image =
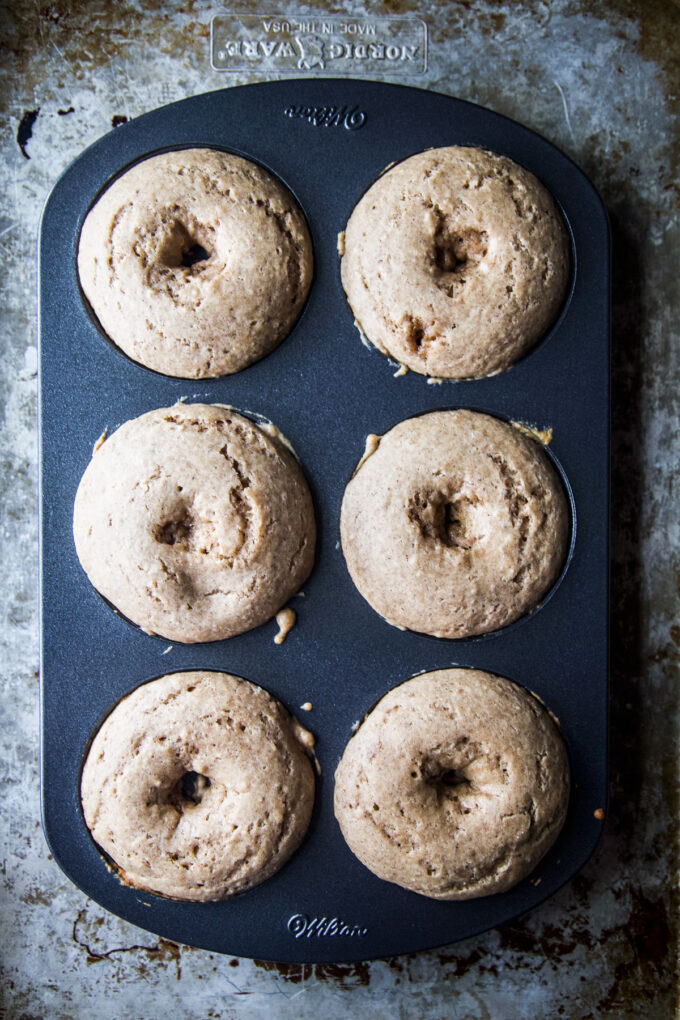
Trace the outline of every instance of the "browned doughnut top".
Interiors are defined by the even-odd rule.
[[[240,157],[210,149],[186,149],[156,155],[130,168],[101,195],[84,222],[79,244],[78,267],[82,288],[107,335],[132,359],[167,375],[188,378],[213,377],[237,372],[271,351],[287,335],[301,310],[311,282],[313,256],[310,237],[303,214],[287,189],[262,168]]]
[[[415,677],[388,693],[368,715],[348,744],[336,772],[335,813],[347,843],[358,858],[379,877],[426,896],[443,900],[465,899],[504,891],[532,872],[556,838],[565,820],[569,794],[569,770],[565,747],[557,726],[539,701],[522,688],[505,679],[472,669],[446,669]]]
[[[237,413],[220,406],[178,404],[169,408],[154,410],[124,424],[97,449],[80,482],[74,506],[74,538],[79,559],[93,585],[127,617],[144,629],[182,643],[202,642],[230,637],[255,627],[271,618],[304,582],[312,569],[316,527],[310,493],[296,459],[280,440]]]
[[[358,202],[345,229],[342,282],[359,328],[376,347],[413,371],[432,376],[456,378],[489,376],[507,368],[549,330],[565,298],[570,265],[567,233],[551,195],[531,173],[507,158],[482,149],[454,146],[429,150],[410,157],[381,176]]]
[[[274,698],[258,687],[228,673],[188,672],[163,676],[141,686],[121,701],[103,723],[90,746],[82,776],[81,795],[85,819],[95,841],[114,861],[124,882],[171,897],[202,901],[221,899],[249,888],[275,873],[297,848],[307,829],[314,799],[314,773],[300,738],[306,733]]]

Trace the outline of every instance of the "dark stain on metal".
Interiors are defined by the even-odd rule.
[[[138,944],[113,948],[104,952],[100,952],[91,946],[84,937],[79,937],[80,929],[86,922],[86,909],[81,909],[73,922],[72,936],[73,942],[85,951],[87,965],[99,963],[121,954],[132,953],[139,951],[146,953],[148,958],[163,965],[175,961],[177,981],[181,979],[181,962],[182,946],[159,937],[157,944],[151,946]],[[103,917],[96,918],[95,924],[101,925]]]
[[[29,906],[34,906],[39,904],[48,907],[52,905],[53,897],[47,894],[36,887],[34,887],[21,897],[22,902]]]
[[[678,936],[672,830],[654,847],[644,831],[649,811],[649,771],[641,767],[641,747],[647,739],[641,679],[649,672],[644,659],[644,568],[641,558],[645,453],[642,380],[642,357],[647,327],[641,284],[644,268],[637,238],[648,230],[644,211],[626,179],[616,181],[613,174],[602,189],[609,211],[612,230],[612,441],[611,504],[612,508],[611,701],[610,810],[602,847],[608,849],[616,871],[601,871],[597,879],[608,883],[618,898],[632,896],[631,913],[625,922],[602,933],[600,942],[615,980],[598,1009],[626,1008],[632,1003],[657,1003],[671,991]],[[667,916],[663,896],[653,902],[623,878],[621,870],[641,858],[645,844],[657,859],[668,860],[666,898],[673,911]],[[672,711],[656,721],[655,745],[676,746],[676,730]],[[678,794],[674,775],[661,779],[670,822],[677,817]],[[640,51],[670,72],[661,37],[655,50],[649,38]],[[665,26],[663,39],[680,14],[667,8],[664,18],[657,2],[658,27]],[[680,33],[676,33],[672,51],[679,53]],[[678,651],[669,644],[664,654]],[[628,945],[633,954],[623,952]]]
[[[674,937],[669,925],[666,904],[663,898],[650,901],[639,888],[632,890],[632,907],[630,916],[626,924],[616,931],[625,937],[626,942],[624,958],[616,965],[614,982],[610,990],[598,1003],[598,1015],[605,1016],[623,1015],[631,1003],[660,1003],[673,991],[674,983],[673,969],[663,965],[669,953],[674,957],[673,947]]]
[[[112,123],[112,128],[115,128],[127,122],[129,118],[125,115],[117,114],[112,117],[111,125]]]
[[[272,961],[254,960],[255,965],[266,971],[276,971],[283,980],[291,984],[300,984],[312,977],[318,981],[329,981],[343,987],[364,987],[370,985],[370,962],[365,961],[343,964],[326,963],[320,964],[291,964]]]
[[[172,15],[163,7],[148,1],[135,7],[128,4],[99,4],[94,19],[92,0],[54,0],[49,5],[13,4],[12,18],[3,27],[3,50],[9,55],[15,70],[25,74],[25,82],[37,87],[44,87],[44,50],[47,37],[68,62],[71,78],[82,81],[92,69],[111,65],[121,57],[129,58],[131,49],[137,41],[155,40],[161,52],[181,59],[191,65],[204,67],[207,59],[206,45],[210,32],[210,22],[199,20],[195,4],[173,5]],[[181,28],[173,25],[172,16],[181,14],[190,19]]]
[[[33,127],[40,111],[40,107],[33,110],[24,111],[20,122],[17,129],[16,140],[23,155],[27,159],[31,158],[26,150],[26,146],[32,135],[33,131]]]
[[[530,931],[521,924],[509,924],[498,929],[501,947],[521,954],[543,958],[554,962],[574,952],[577,947],[593,948],[594,944],[593,936],[587,927],[587,918],[581,918],[579,927],[579,918],[576,916],[571,919],[572,923],[567,928],[547,923],[537,932]]]
[[[670,111],[676,120],[680,114],[680,91],[677,86],[680,69],[680,8],[677,3],[668,3],[664,0],[647,0],[643,13],[635,0],[627,0],[622,5],[636,24],[639,32],[636,47],[640,56],[656,64],[667,83],[666,100]],[[668,140],[671,157],[669,166],[660,168],[664,182],[663,189],[675,191],[676,204],[680,206],[680,135],[677,131]]]
[[[461,977],[482,961],[485,955],[481,949],[474,949],[471,953],[462,957],[455,954],[443,953],[438,953],[438,959],[440,964],[447,967],[447,976],[452,977]]]

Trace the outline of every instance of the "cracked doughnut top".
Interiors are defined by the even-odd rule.
[[[349,220],[342,243],[342,282],[359,330],[380,350],[414,372],[436,377],[471,378],[492,375],[508,368],[545,334],[555,320],[566,295],[570,269],[569,244],[565,227],[551,195],[533,175],[507,158],[481,149],[454,146],[429,150],[410,157],[381,176],[358,202]]]
[[[126,423],[96,449],[79,485],[75,501],[73,531],[78,558],[94,587],[129,619],[147,631],[183,643],[204,642],[231,637],[268,621],[307,579],[314,561],[315,523],[310,491],[294,456],[275,435],[271,435],[246,418],[222,406],[179,404],[150,412]]]
[[[558,727],[538,699],[509,680],[471,669],[446,669],[415,677],[389,692],[366,717],[346,748],[335,775],[335,813],[347,843],[361,862],[379,877],[426,896],[442,900],[468,899],[506,890],[531,873],[557,837],[565,819],[570,787],[567,753]]]
[[[390,624],[439,637],[460,638],[490,632],[512,622],[536,606],[555,581],[566,558],[570,516],[561,483],[541,445],[512,426],[487,415],[465,410],[433,412],[401,422],[371,446],[346,488],[341,513],[342,548],[351,577],[361,594]]]
[[[217,900],[246,890],[274,874],[297,849],[307,829],[314,801],[314,772],[299,736],[306,733],[278,702],[265,691],[238,677],[218,672],[186,672],[163,676],[139,687],[118,704],[100,727],[90,747],[82,773],[81,798],[86,823],[95,841],[115,863],[123,883],[179,899],[198,901]]]
[[[109,186],[90,211],[82,228],[78,252],[78,270],[82,289],[107,336],[130,358],[162,374],[184,378],[216,377],[237,372],[271,352],[290,331],[302,308],[311,282],[313,259],[311,241],[303,214],[288,189],[262,168],[237,156],[210,149],[186,149],[156,155],[133,166]]]

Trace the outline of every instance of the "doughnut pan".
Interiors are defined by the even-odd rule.
[[[42,810],[45,834],[57,863],[84,892],[112,912],[164,938],[232,955],[295,962],[352,961],[437,947],[494,927],[546,899],[581,868],[597,844],[607,797],[609,374],[609,236],[605,210],[592,185],[574,164],[543,138],[502,116],[450,97],[407,87],[362,81],[306,79],[247,85],[193,97],[151,112],[118,128],[87,149],[57,181],[44,210],[40,235],[41,605]],[[294,445],[312,487],[319,528],[316,566],[302,597],[292,600],[299,622],[281,646],[273,622],[227,641],[184,647],[143,633],[116,614],[93,590],[77,562],[71,531],[73,498],[97,437],[150,409],[182,399],[229,404],[270,418]],[[181,903],[123,886],[105,865],[85,826],[79,802],[79,774],[90,735],[115,703],[139,683],[167,672],[196,668],[221,669],[245,677],[272,692],[316,734],[320,772],[313,820],[302,847],[276,876],[234,899],[210,904]],[[559,719],[570,750],[573,788],[568,817],[558,841],[533,875],[506,893],[462,902],[436,902],[378,880],[351,855],[333,817],[333,773],[355,723],[386,691],[417,672],[453,665],[485,669],[511,678],[538,694]],[[274,353],[234,377],[194,382],[163,377],[131,362],[102,337],[81,296],[76,273],[77,241],[83,218],[98,192],[129,163],[162,148],[201,145],[231,150],[261,163],[285,181],[306,214],[315,246],[315,276],[306,308],[293,331]],[[561,206],[573,240],[573,284],[562,315],[545,339],[511,370],[490,379],[433,385],[414,373],[395,379],[395,365],[362,344],[341,287],[336,242],[357,199],[386,166],[422,149],[449,144],[481,145],[509,156],[539,176]],[[347,573],[339,546],[339,512],[344,487],[361,455],[367,433],[383,433],[406,416],[456,405],[554,429],[548,452],[562,473],[572,504],[573,541],[568,565],[552,593],[535,613],[496,633],[478,639],[450,641],[400,631],[385,623],[358,594]]]

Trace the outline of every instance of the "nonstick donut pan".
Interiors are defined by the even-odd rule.
[[[42,793],[44,830],[57,863],[85,893],[116,914],[167,939],[234,955],[294,962],[349,961],[409,952],[449,943],[493,927],[543,901],[579,870],[597,844],[607,792],[608,606],[609,230],[602,202],[582,172],[553,146],[526,128],[480,107],[427,91],[373,82],[317,79],[256,84],[209,93],[166,106],[119,127],[86,150],[58,180],[45,207],[40,236],[40,315],[42,610]],[[311,484],[319,529],[316,565],[302,597],[292,600],[299,620],[283,645],[274,644],[275,622],[230,640],[202,645],[180,645],[142,632],[115,613],[95,592],[78,564],[72,537],[72,510],[77,487],[98,436],[151,409],[182,400],[225,404],[270,418],[293,444]],[[312,823],[302,847],[277,875],[237,898],[209,904],[178,902],[124,886],[106,866],[83,821],[79,797],[80,770],[89,738],[116,702],[137,685],[163,673],[196,668],[224,670],[244,677],[274,693],[316,736],[320,773]],[[559,719],[570,753],[573,786],[567,822],[556,844],[533,875],[506,893],[462,902],[436,902],[379,880],[352,856],[333,817],[333,773],[356,722],[383,694],[415,673],[454,665],[484,669],[510,678],[537,693]],[[127,165],[157,150],[188,146],[218,146],[259,162],[285,181],[306,214],[314,242],[315,274],[306,308],[290,335],[272,354],[233,377],[195,382],[163,377],[133,363],[106,342],[81,297],[76,270],[77,240],[85,214],[100,190]],[[511,370],[486,380],[433,384],[413,373],[395,378],[395,364],[362,343],[341,286],[336,240],[359,197],[385,167],[425,148],[453,144],[479,145],[509,156],[541,178],[562,209],[573,241],[573,282],[563,313],[549,334]],[[403,418],[448,406],[473,408],[553,432],[548,448],[572,502],[572,545],[568,564],[552,593],[533,614],[481,639],[448,641],[401,631],[384,622],[359,595],[347,573],[339,543],[339,514],[344,488],[363,451],[367,433],[383,433]]]

